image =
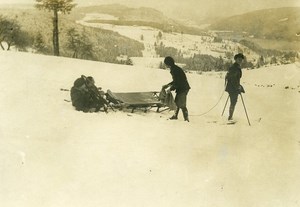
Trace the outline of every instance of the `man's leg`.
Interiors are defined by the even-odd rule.
[[[179,93],[176,95],[177,99],[176,105],[180,108],[182,109],[184,120],[189,122],[188,111],[187,106],[186,108],[186,103],[188,91],[184,91],[184,92]]]
[[[186,107],[183,107],[182,110],[184,118],[184,120],[189,122],[188,113],[188,111]]]
[[[238,97],[238,93],[229,93],[230,100],[229,115],[228,120],[232,120],[233,115],[237,101]]]
[[[178,118],[178,114],[180,109],[181,108],[177,107],[174,114],[170,119],[173,120],[177,120]]]
[[[176,109],[174,115],[169,119],[173,120],[177,120],[178,119],[178,115],[180,108],[178,104],[179,102],[179,96],[180,95],[176,94],[174,101],[176,105],[177,108]]]

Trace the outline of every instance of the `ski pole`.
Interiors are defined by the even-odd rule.
[[[228,95],[224,108],[221,116],[223,116],[225,109],[227,105],[229,99],[229,95]]]
[[[249,126],[251,126],[247,112],[244,102],[242,94],[240,93],[241,98],[244,108],[248,122]]]

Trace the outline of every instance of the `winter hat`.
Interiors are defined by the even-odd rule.
[[[87,81],[93,84],[95,83],[94,78],[92,76],[88,76],[86,79]]]
[[[74,86],[76,87],[80,87],[85,84],[85,80],[81,77],[77,79],[74,81]]]
[[[239,53],[234,56],[234,60],[238,59],[236,58],[240,58],[244,59],[246,57],[241,53]]]
[[[174,59],[172,57],[168,56],[164,59],[164,63],[169,66],[173,66],[175,63],[174,64]]]

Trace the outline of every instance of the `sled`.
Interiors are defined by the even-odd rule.
[[[109,90],[107,90],[106,97],[107,100],[112,107],[117,108],[123,109],[124,108],[131,109],[132,114],[136,109],[144,109],[144,112],[147,112],[147,110],[153,108],[157,108],[155,112],[161,112],[166,110],[169,109],[159,98],[159,93],[161,93],[156,91],[144,92],[113,92]],[[164,108],[163,111],[159,109]]]

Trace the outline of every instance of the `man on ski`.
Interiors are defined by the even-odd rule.
[[[172,76],[173,81],[163,86],[162,88],[165,89],[169,88],[168,92],[175,90],[176,94],[175,99],[175,103],[177,107],[175,111],[175,114],[169,119],[173,120],[177,120],[178,118],[178,114],[180,109],[182,110],[184,118],[184,120],[189,122],[188,111],[186,105],[187,95],[190,89],[190,86],[187,80],[186,74],[184,72],[179,66],[175,65],[175,61],[172,57],[168,56],[164,60],[165,65],[169,68],[170,68],[170,72]]]
[[[226,75],[225,80],[226,84],[225,91],[228,92],[230,99],[230,104],[228,120],[232,120],[233,115],[235,107],[237,102],[238,96],[241,92],[244,92],[244,90],[242,86],[240,84],[240,80],[242,76],[242,74],[241,65],[245,57],[244,56],[242,53],[239,53],[234,56],[235,63],[234,61],[234,63],[229,69]]]

